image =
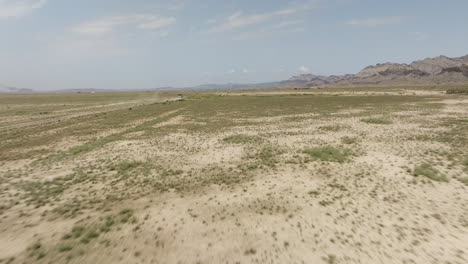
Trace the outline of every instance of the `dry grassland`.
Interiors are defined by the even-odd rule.
[[[337,89],[216,92],[187,92],[184,100],[164,102],[176,93],[113,93],[34,95],[0,95],[0,263],[336,263],[468,263],[468,96],[449,94],[435,88],[403,89]]]

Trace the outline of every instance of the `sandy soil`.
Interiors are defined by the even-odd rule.
[[[0,263],[422,263],[468,263],[468,187],[455,178],[468,176],[463,167],[451,165],[435,153],[452,150],[449,145],[435,141],[407,140],[412,137],[448,131],[446,127],[431,127],[426,125],[447,115],[463,118],[468,117],[468,98],[439,100],[444,106],[429,116],[417,111],[395,111],[390,116],[392,123],[384,125],[368,124],[355,115],[361,113],[363,109],[347,109],[325,118],[309,112],[292,121],[289,116],[241,118],[242,122],[249,121],[256,125],[237,126],[213,133],[194,133],[182,128],[159,138],[144,137],[146,132],[132,132],[119,141],[109,143],[88,153],[47,165],[34,165],[29,169],[24,165],[34,163],[21,161],[1,163],[0,173],[14,175],[1,178],[2,204],[7,207],[0,216]],[[34,208],[25,204],[18,183],[28,180],[52,180],[74,172],[80,164],[93,164],[86,169],[91,180],[70,185],[66,191],[57,195],[46,206]],[[134,221],[113,224],[111,231],[102,233],[88,244],[61,238],[79,223],[87,227],[100,222],[109,213],[117,217],[120,209],[132,208]],[[345,162],[333,162],[311,159],[302,150],[308,146],[332,145],[352,149],[353,155]],[[150,169],[129,174],[136,182],[127,181],[110,184],[117,179],[118,170],[104,170],[107,162],[130,160],[150,163]],[[49,213],[63,203],[87,198],[102,202],[99,210],[91,204],[75,217],[67,217]],[[451,180],[447,182],[433,181],[422,176],[414,177],[408,170],[419,164],[430,162]],[[155,191],[137,180],[164,177],[186,187],[186,191],[178,191],[176,187],[163,192]],[[176,111],[165,114],[170,118],[151,127],[151,132],[184,124],[200,124]],[[246,178],[234,184],[220,184],[215,181],[200,186],[202,179],[231,173],[240,174]],[[256,154],[265,145],[276,149],[273,166],[260,164]],[[227,136],[240,134],[260,137],[260,142],[235,144],[224,141]],[[101,201],[107,195],[126,196],[109,204]],[[357,138],[357,142],[346,146],[341,141],[344,136]],[[35,241],[40,241],[40,248],[30,248]],[[73,248],[60,247],[66,244]],[[11,205],[10,200],[19,202]]]

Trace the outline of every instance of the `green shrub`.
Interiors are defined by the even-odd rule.
[[[240,144],[255,143],[263,141],[261,140],[263,139],[257,136],[255,136],[242,134],[238,134],[236,135],[232,135],[224,138],[223,141],[227,143]]]
[[[318,128],[325,131],[335,132],[340,131],[343,127],[339,125],[327,125],[329,126],[323,126]]]
[[[38,242],[34,242],[31,246],[28,247],[28,251],[30,251],[30,256],[33,257],[35,256],[37,260],[41,259],[46,256],[46,254],[44,250],[44,248],[40,241],[36,241]]]
[[[362,122],[370,124],[392,124],[392,121],[381,118],[363,118],[365,119],[361,119],[361,123]]]
[[[447,89],[446,93],[449,94],[468,94],[468,87],[453,87],[455,88],[451,88]]]
[[[129,220],[133,215],[133,210],[131,209],[124,209],[122,210],[121,210],[119,214],[120,216],[120,222],[125,223],[127,223]]]
[[[434,181],[444,182],[448,182],[448,178],[430,165],[428,164],[421,164],[423,165],[416,166],[413,170],[413,175],[416,176],[424,176]]]
[[[265,146],[261,149],[260,149],[256,155],[262,165],[268,166],[270,167],[274,167],[276,163],[278,163],[277,155],[281,154],[281,150],[272,146],[268,145],[269,146]]]
[[[122,173],[127,171],[130,170],[131,170],[140,166],[144,163],[136,161],[135,161],[124,161],[119,163],[110,168],[112,169],[110,170],[116,170]]]
[[[73,248],[74,247],[68,244],[62,244],[58,247],[58,251],[61,252],[71,251]]]
[[[345,162],[351,154],[351,151],[348,149],[342,149],[330,146],[324,146],[326,147],[321,147],[305,148],[303,152],[304,153],[310,155],[312,158],[324,161],[339,162]]]
[[[74,227],[73,227],[71,232],[64,235],[63,238],[63,239],[78,238],[84,233],[85,229],[85,227],[81,226],[76,226]]]
[[[346,136],[342,138],[341,137],[341,142],[344,144],[348,144],[348,145],[357,143],[357,141],[358,141],[356,137],[350,137]]]
[[[459,177],[458,180],[462,183],[468,186],[468,177]]]

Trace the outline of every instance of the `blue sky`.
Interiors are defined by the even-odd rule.
[[[263,0],[64,0],[0,0],[0,84],[43,90],[76,88],[137,89],[167,86],[190,86],[205,83],[246,83],[279,81],[301,73],[328,74],[356,73],[365,66],[381,62],[404,62],[441,55],[456,56],[468,55],[468,0],[299,0],[295,1]]]

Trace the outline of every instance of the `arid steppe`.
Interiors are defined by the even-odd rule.
[[[447,93],[444,86],[426,87],[342,88],[198,92],[183,92],[183,99],[177,98],[177,92],[146,92],[0,95],[0,263],[336,263],[444,263],[459,264],[468,263],[468,95]]]

